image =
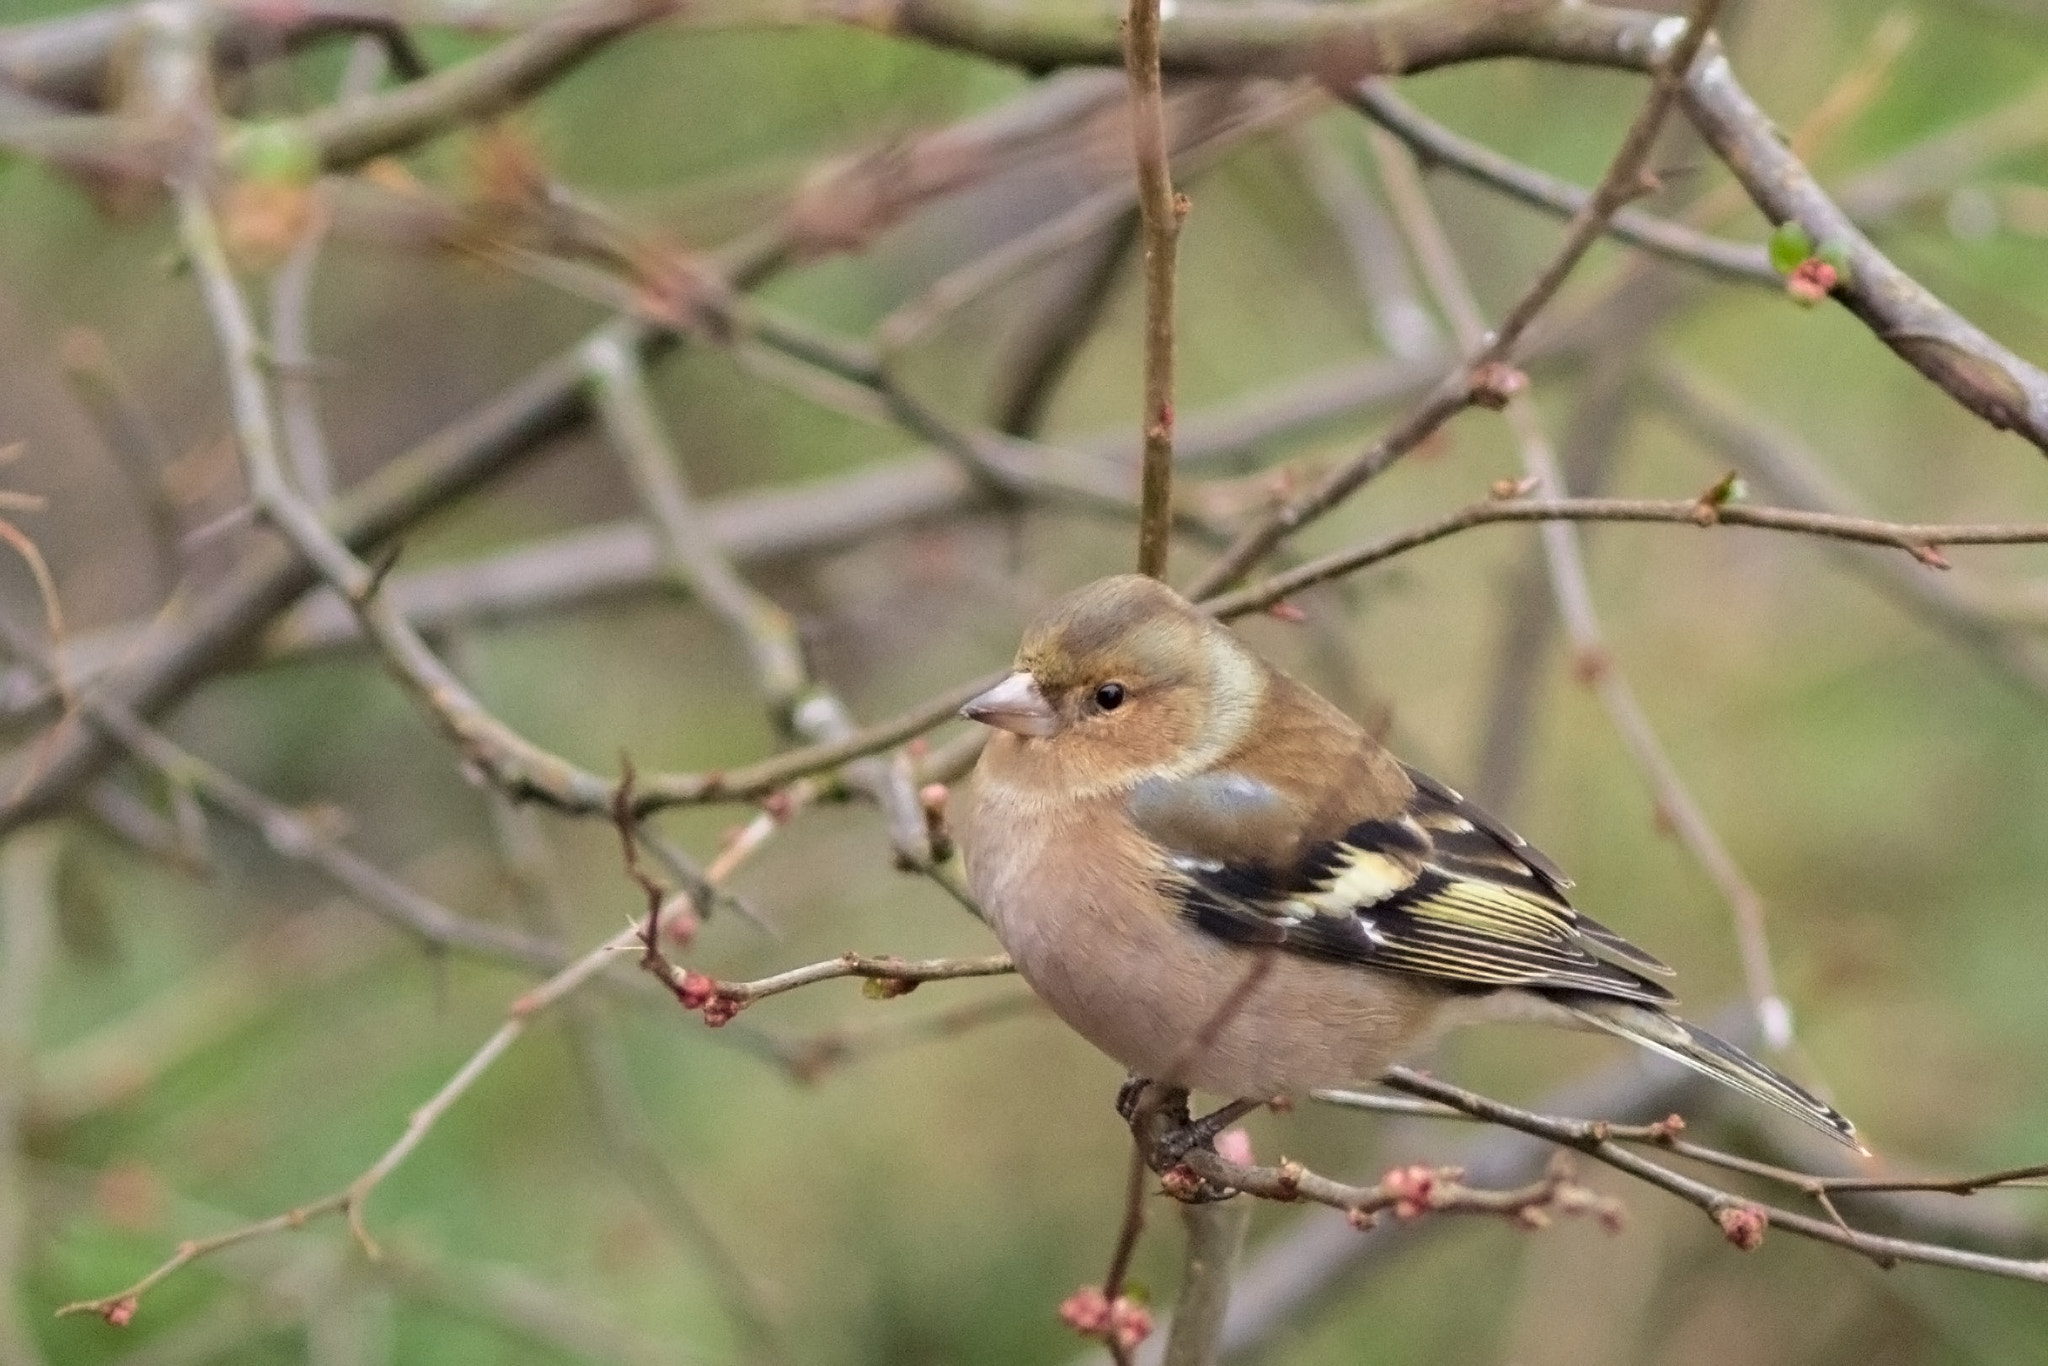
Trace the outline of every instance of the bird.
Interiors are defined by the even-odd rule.
[[[1456,790],[1401,762],[1343,711],[1266,660],[1229,628],[1150,576],[1101,578],[1050,603],[1027,626],[1009,674],[962,706],[961,715],[992,731],[950,814],[971,891],[1019,974],[1066,1024],[1131,1072],[1132,1079],[1224,1096],[1230,1117],[1283,1096],[1370,1083],[1453,1027],[1488,1021],[1528,1022],[1607,1032],[1672,1059],[1861,1151],[1853,1124],[1796,1082],[1674,1013],[1668,966],[1571,905],[1571,881],[1550,859]]]

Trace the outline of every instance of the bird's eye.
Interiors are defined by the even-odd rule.
[[[1126,689],[1121,683],[1109,682],[1098,687],[1094,695],[1095,704],[1101,711],[1112,711],[1122,705],[1126,698]]]

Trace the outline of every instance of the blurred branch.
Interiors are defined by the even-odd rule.
[[[533,95],[617,38],[675,13],[677,0],[586,0],[551,12],[527,29],[478,57],[373,97],[324,107],[294,122],[291,130],[311,145],[325,171],[345,170],[381,156],[406,149],[458,125],[495,115]]]
[[[275,378],[282,445],[298,490],[308,504],[317,509],[326,507],[334,499],[335,479],[319,410],[314,356],[310,344],[309,308],[316,271],[333,214],[325,188],[317,183],[308,189],[312,218],[271,281],[270,361]]]
[[[814,686],[808,675],[794,621],[782,609],[746,584],[719,550],[700,513],[680,469],[680,459],[654,411],[637,356],[614,333],[601,333],[584,346],[601,423],[627,469],[674,579],[711,609],[747,646],[757,686],[778,729],[789,732],[804,695]]]
[[[1237,538],[1190,586],[1189,597],[1204,598],[1231,584],[1298,529],[1324,514],[1472,404],[1498,405],[1527,382],[1506,364],[1522,337],[1600,235],[1613,214],[1643,191],[1642,173],[1655,138],[1709,31],[1719,0],[1697,0],[1688,19],[1657,48],[1651,89],[1594,193],[1573,216],[1551,260],[1479,346],[1467,341],[1468,355],[1391,432],[1319,482],[1313,490],[1284,504]]]
[[[1251,1220],[1251,1208],[1245,1200],[1181,1205],[1186,1241],[1183,1275],[1164,1354],[1164,1366],[1210,1366],[1220,1358],[1223,1325],[1229,1305],[1233,1273]]]
[[[1406,144],[1426,169],[1440,165],[1540,210],[1568,218],[1587,208],[1591,192],[1512,160],[1427,118],[1389,90],[1383,81],[1369,79],[1347,90],[1346,99],[1357,109]],[[1784,280],[1771,265],[1763,246],[1732,242],[1632,208],[1621,208],[1605,224],[1608,234],[1649,252],[1732,281],[1782,290]]]
[[[771,1358],[781,1357],[776,1328],[758,1286],[717,1232],[660,1147],[632,1086],[621,1044],[599,1005],[578,995],[562,1001],[562,1021],[573,1063],[584,1086],[611,1167],[653,1217],[705,1265],[726,1314],[741,1335]],[[554,873],[556,861],[534,810],[514,805],[498,792],[486,794],[501,859],[535,930],[559,941],[568,927],[568,908]]]
[[[63,844],[56,828],[21,831],[0,847],[0,1009],[0,1359],[23,1366],[36,1366],[42,1359],[20,1305],[24,1243],[29,1228],[27,1195],[20,1165],[25,1149],[25,1123],[35,1072],[34,1056],[44,987],[53,962],[56,938],[55,875]]]
[[[0,27],[0,81],[47,100],[78,107],[93,108],[110,92],[114,68],[137,20],[140,3],[114,3],[68,16]],[[378,41],[388,52],[393,69],[409,79],[425,73],[424,63],[393,15],[389,0],[297,0],[285,7],[268,0],[214,0],[211,61],[231,71],[274,55],[287,54],[338,35],[360,35]]]
[[[544,1348],[608,1366],[676,1366],[704,1359],[670,1335],[653,1337],[618,1326],[592,1314],[585,1297],[500,1265],[471,1269],[432,1258],[409,1248],[387,1248],[374,1268],[378,1279],[408,1298],[451,1310],[532,1342]]]
[[[681,463],[655,413],[633,350],[609,336],[601,336],[586,348],[602,422],[625,461],[678,579],[709,605],[748,646],[757,687],[765,697],[772,720],[786,736],[824,745],[858,734],[844,702],[811,675],[793,620],[776,604],[749,586],[721,554],[705,529],[681,471]],[[872,797],[883,811],[892,844],[905,867],[924,867],[932,860],[923,810],[911,785],[907,765],[863,757],[845,765],[844,781]]]
[[[1106,227],[1088,233],[1072,259],[1060,264],[1060,273],[1026,323],[1003,370],[990,409],[994,428],[1010,436],[1036,437],[1043,427],[1057,388],[1100,321],[1113,297],[1113,285],[1128,261],[1138,236],[1138,214],[1126,208]]]
[[[95,781],[83,795],[82,810],[105,832],[140,853],[186,874],[205,875],[209,862],[204,843],[203,823],[193,830],[158,813],[149,803],[108,777]]]
[[[92,1312],[121,1327],[134,1318],[142,1296],[188,1264],[242,1243],[301,1227],[318,1217],[342,1213],[365,1253],[374,1260],[380,1253],[363,1220],[364,1205],[375,1189],[417,1149],[445,1113],[522,1037],[532,1022],[637,948],[654,953],[667,918],[687,903],[676,903],[658,910],[644,927],[638,923],[604,941],[510,1003],[505,1020],[431,1098],[412,1113],[402,1134],[378,1159],[347,1185],[307,1204],[203,1238],[183,1241],[169,1258],[128,1288],[104,1297],[70,1303],[57,1310],[60,1316]],[[725,881],[782,823],[764,813],[747,838],[734,841],[704,875],[713,886]]]
[[[1044,264],[1071,254],[1079,245],[1126,221],[1136,231],[1138,189],[1134,178],[1118,177],[945,273],[893,309],[873,328],[874,346],[886,362],[919,341],[964,306]],[[1302,84],[1200,82],[1167,100],[1172,156],[1186,176],[1198,175],[1253,138],[1299,121],[1324,105],[1320,93]]]
[[[1498,649],[1476,760],[1472,767],[1474,795],[1490,810],[1513,815],[1534,743],[1534,727],[1549,681],[1548,656],[1560,622],[1554,607],[1545,550],[1539,541],[1511,568],[1501,596]],[[1603,495],[1638,409],[1633,396],[1648,319],[1639,313],[1616,324],[1611,342],[1593,358],[1589,372],[1574,397],[1572,414],[1564,433],[1563,493],[1579,496]]]
[[[316,910],[258,928],[215,957],[170,982],[108,1023],[45,1052],[29,1102],[28,1121],[41,1130],[69,1126],[145,1093],[174,1068],[232,1037],[289,997],[300,996],[364,966],[378,945],[358,932],[354,921]]]
[[[1573,646],[1575,675],[1595,692],[1649,788],[1654,807],[1716,885],[1729,905],[1745,980],[1767,1045],[1780,1050],[1792,1043],[1791,1011],[1779,990],[1765,929],[1763,901],[1686,785],[1606,643],[1576,528],[1565,521],[1546,521],[1539,530],[1556,609]],[[1461,346],[1475,348],[1489,334],[1472,289],[1407,154],[1390,150],[1381,160],[1397,210],[1443,311],[1451,318]],[[1559,498],[1567,492],[1542,419],[1525,387],[1506,393],[1502,404],[1518,445],[1525,477],[1517,489]],[[1713,516],[1721,499],[1711,491],[1694,506],[1693,519]],[[1639,115],[1635,131],[1643,131],[1642,156],[1654,132]],[[1711,16],[1711,7],[1695,13],[1690,23],[1701,27]]]
[[[106,737],[147,766],[162,773],[172,787],[191,790],[203,800],[250,826],[280,857],[309,866],[337,884],[373,912],[435,949],[458,949],[533,969],[549,970],[560,965],[561,954],[550,945],[513,930],[468,919],[408,886],[340,843],[311,820],[276,803],[143,723],[133,712],[96,690],[83,693],[77,702],[89,729]],[[9,616],[0,612],[0,638],[17,658],[47,669],[39,644]]]
[[[1743,410],[1687,367],[1669,361],[1649,368],[1647,379],[1656,403],[1689,435],[1703,442],[1764,493],[1793,507],[1844,516],[1858,500],[1834,480],[1818,457],[1792,435]],[[2048,700],[2048,644],[2014,618],[1994,586],[1962,575],[1933,575],[1890,554],[1844,548],[1839,558],[1847,569],[1914,615],[1992,663],[2039,698]]]
[[[1389,353],[1402,359],[1442,361],[1443,341],[1435,320],[1418,294],[1399,239],[1383,208],[1364,184],[1352,156],[1338,146],[1328,127],[1320,123],[1291,129],[1288,146],[1330,223],[1344,240],[1359,295],[1369,309],[1378,338]]]
[[[163,434],[132,388],[102,336],[80,327],[66,335],[59,352],[68,380],[104,436],[107,448],[134,492],[149,531],[160,583],[166,589],[176,580],[181,566],[181,517],[163,482],[163,467],[167,459]]]
[[[1331,6],[1273,0],[1241,5],[1220,0],[1182,0],[1161,29],[1162,65],[1169,73],[1285,76],[1315,71],[1333,84],[1509,55],[1638,71],[1663,72],[1683,31],[1671,16],[1602,6]],[[2048,376],[1948,308],[1876,249],[1777,137],[1773,123],[1736,82],[1725,57],[1715,48],[1683,80],[1686,113],[1772,223],[1797,219],[1815,243],[1840,247],[1849,267],[1834,292],[1882,341],[1966,408],[2048,451]],[[921,0],[892,12],[882,28],[1026,67],[1118,61],[1110,2],[1014,11],[983,0]],[[1334,501],[1420,440],[1404,425],[1362,459]],[[1214,578],[1198,581],[1203,591],[1223,586],[1258,557],[1250,549],[1228,556]],[[1614,188],[1624,200],[1638,192],[1634,175]],[[1311,501],[1294,514],[1308,520],[1325,509]],[[1425,426],[1430,431],[1458,409],[1450,407]],[[1606,214],[1580,216],[1604,229]],[[1510,331],[1526,302],[1502,323]],[[1541,306],[1544,292],[1532,289],[1528,301]]]
[[[577,425],[587,414],[581,351],[571,351],[362,481],[330,513],[336,538],[356,550],[376,545]],[[1085,74],[1047,82],[1018,100],[917,139],[905,165],[917,173],[878,181],[858,168],[823,174],[800,196],[813,216],[839,198],[858,199],[867,218],[887,221],[932,196],[955,191],[1067,131],[1099,107],[1114,88]],[[180,617],[178,630],[161,632],[119,652],[123,661],[107,686],[107,695],[145,717],[165,708],[236,658],[272,618],[320,579],[309,561],[291,549],[261,545],[252,548],[227,582],[195,600]],[[0,831],[54,808],[107,762],[112,753],[97,729],[67,726],[14,759],[11,773],[0,777],[11,798],[0,806]],[[746,289],[788,261],[804,230],[805,214],[794,212],[782,229],[745,240],[721,256],[714,274]],[[578,778],[545,795],[558,804],[592,815],[606,810],[607,787]],[[672,345],[673,333],[658,327],[625,323],[621,335],[645,355]],[[709,800],[725,790],[716,775],[674,783],[673,801]],[[850,758],[866,752],[863,739],[849,739]],[[894,744],[933,723],[929,721],[895,735]]]
[[[1921,140],[1882,161],[1850,176],[1838,189],[1835,197],[1845,213],[1862,222],[1889,218],[1926,196],[1950,192],[1965,177],[1979,173],[1989,163],[2048,143],[2048,82],[2041,82],[1999,107]]]
[[[521,617],[670,583],[655,533],[640,520],[605,524],[529,540],[507,551],[453,564],[390,573],[380,589],[425,633]],[[986,497],[953,460],[927,452],[851,473],[706,500],[701,507],[705,529],[723,553],[740,566],[863,543],[879,533],[981,508]],[[1437,370],[1412,362],[1374,360],[1340,366],[1179,423],[1177,455],[1183,462],[1218,460],[1328,424],[1413,391],[1434,377]],[[264,629],[257,657],[237,653],[221,660],[222,668],[265,662],[362,643],[355,613],[337,594],[319,589]],[[66,661],[81,683],[126,663],[152,632],[143,624],[130,624],[72,638]],[[28,669],[0,675],[0,709],[14,717],[48,707],[54,696]],[[1130,443],[1121,434],[1105,433],[1073,442],[1073,449],[1101,459],[1122,459]]]

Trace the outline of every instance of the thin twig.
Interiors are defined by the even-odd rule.
[[[1557,611],[1572,642],[1575,674],[1595,692],[1648,784],[1658,812],[1715,883],[1729,904],[1747,985],[1767,1044],[1780,1050],[1792,1044],[1792,1014],[1777,986],[1763,920],[1763,902],[1681,778],[1606,644],[1576,528],[1567,522],[1547,521],[1539,532]],[[1382,148],[1381,161],[1402,223],[1416,249],[1434,293],[1467,349],[1483,343],[1487,330],[1473,291],[1404,148]],[[1504,391],[1502,404],[1517,441],[1527,482],[1534,491],[1557,499],[1567,494],[1555,454],[1533,400],[1523,384]],[[1641,135],[1638,168],[1656,129],[1646,110],[1668,86],[1660,83],[1631,131],[1630,145]],[[1712,3],[1697,8],[1688,23],[1702,29],[1711,20]],[[1704,497],[1694,516],[1714,516],[1715,506]],[[1622,164],[1619,158],[1603,187],[1614,179]]]
[[[1203,600],[1205,610],[1226,619],[1262,610],[1310,586],[1374,565],[1466,530],[1503,523],[1548,522],[1616,522],[1690,526],[1699,529],[1750,527],[1889,548],[1917,558],[1933,547],[1964,545],[2021,545],[2048,542],[2048,523],[1994,523],[1972,524],[1905,523],[1741,502],[1713,503],[1711,499],[1509,498],[1476,501],[1434,520],[1366,544],[1321,557],[1238,590]]]
[[[1137,571],[1158,579],[1165,576],[1170,541],[1174,410],[1174,304],[1177,239],[1189,202],[1173,188],[1165,135],[1160,68],[1160,0],[1129,0],[1125,23],[1125,61],[1131,95],[1131,121],[1140,210],[1145,302],[1141,491]]]
[[[1237,580],[1294,532],[1323,515],[1475,402],[1492,402],[1519,387],[1521,381],[1506,365],[1527,330],[1601,234],[1614,213],[1644,191],[1643,170],[1655,138],[1709,30],[1720,0],[1696,0],[1691,17],[1656,57],[1650,91],[1593,194],[1569,221],[1562,245],[1489,336],[1384,436],[1298,498],[1293,498],[1243,533],[1189,585],[1188,596],[1204,599]]]
[[[1569,218],[1591,202],[1591,192],[1510,159],[1429,119],[1393,93],[1382,80],[1362,82],[1347,92],[1348,101],[1382,128],[1405,142],[1426,167],[1443,166],[1546,212]],[[1614,213],[1605,227],[1609,234],[1644,250],[1726,279],[1781,290],[1784,279],[1772,268],[1764,247],[1718,238],[1690,226],[1625,207]]]
[[[375,1258],[378,1249],[363,1219],[363,1207],[374,1190],[423,1142],[439,1119],[521,1038],[534,1019],[563,1001],[642,944],[642,934],[657,943],[663,930],[660,915],[645,930],[637,923],[603,942],[510,1003],[505,1020],[435,1095],[413,1114],[401,1135],[370,1167],[344,1187],[321,1198],[268,1218],[232,1228],[210,1237],[181,1243],[173,1255],[137,1282],[114,1294],[64,1305],[57,1314],[95,1313],[121,1324],[131,1320],[143,1295],[186,1265],[236,1244],[299,1228],[314,1218],[342,1213],[365,1252]],[[781,821],[770,820],[756,835],[733,842],[705,874],[713,884],[724,881],[781,826]]]
[[[174,790],[184,790],[251,827],[277,855],[315,870],[361,902],[367,909],[435,949],[459,950],[545,972],[561,966],[562,956],[552,945],[518,931],[465,917],[404,883],[352,850],[312,820],[276,802],[142,722],[132,711],[95,690],[81,694],[78,705],[87,723],[141,763],[161,773]],[[17,659],[49,670],[42,645],[7,614],[0,612],[0,640]]]
[[[773,1358],[782,1356],[774,1323],[759,1286],[719,1235],[661,1147],[633,1089],[616,1033],[597,1004],[578,995],[562,1001],[562,1020],[572,1059],[588,1096],[611,1166],[654,1218],[705,1265],[728,1318],[755,1348]],[[501,859],[537,932],[559,940],[569,921],[567,902],[555,878],[557,861],[535,812],[491,791],[486,795]]]
[[[1911,1261],[2048,1284],[2048,1260],[2031,1260],[1991,1255],[1919,1241],[1860,1232],[1837,1223],[1749,1200],[1674,1171],[1604,1135],[1608,1126],[1600,1122],[1562,1119],[1522,1110],[1398,1067],[1384,1078],[1385,1085],[1581,1152],[1693,1204],[1721,1223],[1732,1239],[1760,1238],[1767,1226],[1848,1249],[1884,1266],[1895,1261]],[[1727,1211],[1754,1211],[1762,1221],[1744,1228],[1730,1228]]]

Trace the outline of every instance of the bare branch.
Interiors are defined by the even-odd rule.
[[[1760,528],[1891,548],[1914,556],[1933,547],[1961,545],[2038,544],[2048,539],[2048,523],[1933,524],[1895,522],[1747,503],[1703,503],[1700,498],[1664,500],[1506,498],[1474,502],[1439,519],[1365,545],[1318,558],[1245,588],[1204,600],[1204,608],[1226,619],[1262,610],[1307,587],[1379,563],[1457,533],[1481,526],[1519,522],[1638,522],[1710,529],[1723,526]]]
[[[1697,1206],[1715,1220],[1738,1246],[1753,1246],[1766,1227],[1778,1227],[1797,1235],[1848,1249],[1884,1266],[1896,1261],[1911,1261],[2048,1284],[2048,1260],[2030,1260],[1992,1255],[1917,1241],[1861,1232],[1835,1222],[1752,1201],[1671,1170],[1607,1136],[1609,1126],[1595,1121],[1566,1120],[1518,1109],[1398,1067],[1384,1079],[1386,1085],[1581,1152]],[[1729,1211],[1752,1211],[1761,1221],[1753,1224]]]
[[[1165,578],[1171,526],[1174,397],[1174,303],[1177,238],[1188,200],[1174,191],[1166,146],[1160,72],[1160,0],[1130,0],[1125,22],[1125,62],[1129,80],[1145,286],[1144,372],[1141,426],[1143,437],[1138,573]]]
[[[1348,102],[1405,143],[1425,167],[1443,166],[1538,209],[1568,218],[1582,212],[1592,200],[1590,192],[1512,160],[1427,118],[1389,90],[1382,80],[1362,82],[1347,92]],[[1614,213],[1604,229],[1617,239],[1673,261],[1731,280],[1781,290],[1784,280],[1772,267],[1763,246],[1733,242],[1625,206]]]

